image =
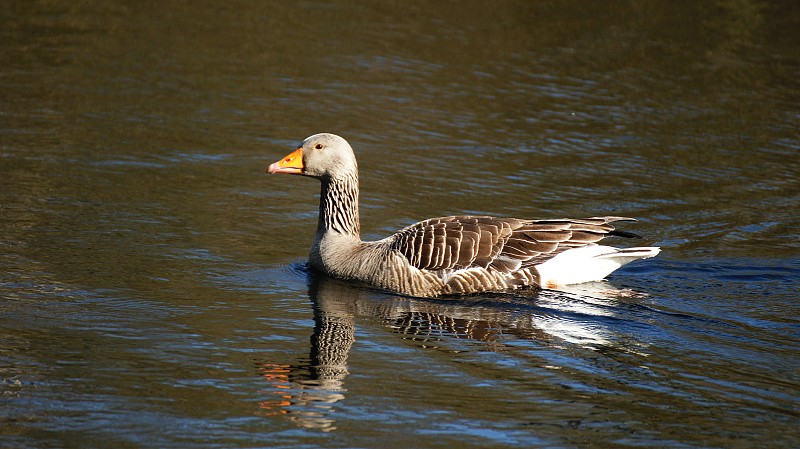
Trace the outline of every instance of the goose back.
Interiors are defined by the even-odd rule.
[[[383,248],[399,253],[412,269],[406,271],[427,280],[433,273],[438,282],[428,283],[426,290],[414,292],[419,296],[435,296],[439,294],[457,294],[532,286],[540,286],[539,274],[534,267],[569,249],[594,244],[610,234],[628,237],[639,237],[634,234],[615,230],[611,222],[634,219],[614,216],[576,219],[529,220],[483,216],[450,216],[430,219],[408,226],[387,239],[389,244]]]

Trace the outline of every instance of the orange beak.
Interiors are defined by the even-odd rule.
[[[302,148],[299,148],[282,159],[270,165],[266,171],[270,174],[280,173],[295,174],[302,174],[303,164],[303,153]]]

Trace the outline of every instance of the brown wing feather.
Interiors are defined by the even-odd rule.
[[[411,225],[394,235],[391,247],[404,255],[414,267],[431,271],[475,267],[491,267],[505,272],[540,263],[567,249],[577,247],[596,242],[608,235],[632,236],[632,234],[619,231],[615,232],[611,222],[632,219],[621,217],[594,217],[586,219],[529,220],[488,217],[455,216],[430,219]]]
[[[522,260],[522,266],[525,267],[539,264],[568,249],[574,248],[597,242],[610,235],[617,235],[634,238],[635,234],[616,231],[614,227],[609,223],[617,221],[632,221],[632,218],[608,216],[610,217],[595,217],[584,219],[532,220],[516,231],[506,246],[510,256],[512,251],[514,256]]]

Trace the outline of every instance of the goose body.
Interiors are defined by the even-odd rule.
[[[616,269],[632,261],[655,256],[661,251],[658,247],[616,248],[595,243],[607,236],[640,237],[631,233],[615,230],[610,223],[633,219],[613,216],[579,219],[534,220],[483,216],[452,216],[429,219],[409,226],[382,240],[367,242],[361,241],[358,208],[358,170],[354,153],[346,140],[334,134],[323,133],[307,137],[295,151],[269,166],[267,172],[303,175],[320,179],[321,185],[318,225],[308,261],[313,267],[337,278],[362,281],[384,289],[412,296],[431,297],[513,289],[524,287],[557,288],[564,285],[601,280]]]

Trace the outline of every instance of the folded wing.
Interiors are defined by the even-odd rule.
[[[598,241],[609,235],[628,237],[639,237],[634,234],[615,230],[611,222],[633,219],[622,217],[596,217],[583,219],[529,220],[475,216],[452,216],[426,220],[407,227],[394,235],[391,248],[403,254],[411,265],[421,270],[437,271],[476,268],[492,269],[502,272],[511,273],[523,268],[542,263],[568,249],[584,246]]]

